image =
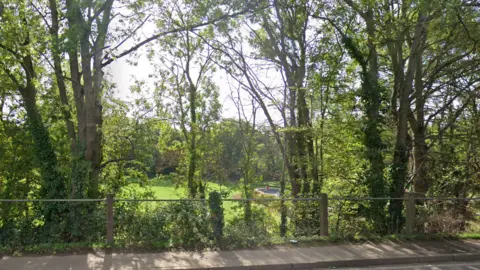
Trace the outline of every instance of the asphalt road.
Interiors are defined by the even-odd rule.
[[[383,266],[368,267],[360,268],[339,268],[339,270],[355,270],[374,269],[381,270],[379,269],[386,270],[480,270],[480,261],[475,262],[466,262],[450,263],[428,264],[419,264],[405,265]]]

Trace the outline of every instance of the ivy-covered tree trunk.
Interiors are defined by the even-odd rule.
[[[26,85],[19,88],[27,114],[27,118],[28,128],[32,136],[34,143],[34,150],[39,167],[42,180],[39,193],[40,198],[45,199],[62,199],[67,197],[65,179],[58,169],[57,158],[48,131],[43,122],[37,107],[36,102],[35,72],[31,55],[28,55],[23,58],[23,65],[26,75]],[[56,230],[56,225],[64,221],[63,212],[64,214],[64,207],[63,203],[47,203],[42,205],[42,209],[45,222],[44,227],[47,231]]]
[[[42,198],[58,199],[65,198],[65,184],[64,179],[61,175],[58,170],[57,158],[47,129],[43,123],[42,118],[37,108],[36,101],[36,89],[33,81],[35,77],[27,78],[27,85],[20,90],[27,114],[28,127],[33,137],[35,152],[38,160],[43,181],[40,191]],[[31,60],[31,56],[27,55],[24,60],[26,65],[29,69],[28,74],[34,74],[33,68],[33,64]]]
[[[390,197],[395,198],[390,201],[389,209],[390,219],[390,226],[391,232],[398,232],[401,230],[403,223],[402,211],[403,207],[403,201],[398,199],[404,197],[408,169],[409,149],[407,142],[408,132],[408,116],[410,109],[410,105],[409,94],[412,89],[416,65],[416,59],[421,56],[420,49],[425,32],[424,24],[428,21],[424,13],[419,13],[414,38],[410,51],[410,55],[405,79],[399,81],[402,81],[402,86],[399,90],[399,107],[397,119],[397,124],[396,141],[394,151],[394,158],[391,172],[392,180],[392,184],[390,188]],[[400,72],[395,73],[400,75]]]
[[[192,44],[189,32],[186,32],[185,37],[186,59],[186,66],[184,71],[187,79],[188,85],[188,89],[190,112],[190,133],[189,137],[190,141],[189,150],[189,160],[187,178],[187,185],[190,193],[190,197],[195,198],[200,191],[200,198],[205,198],[205,190],[201,179],[197,182],[195,178],[195,174],[197,167],[197,114],[196,110],[197,106],[197,85],[194,81],[191,76],[191,65],[193,54],[191,50]]]
[[[364,72],[362,88],[362,99],[365,105],[365,113],[367,117],[364,120],[364,143],[366,147],[366,157],[369,163],[369,167],[365,173],[368,188],[372,197],[385,197],[387,189],[387,184],[384,178],[384,170],[385,166],[384,161],[383,151],[385,147],[381,137],[381,126],[384,122],[381,114],[382,90],[378,80],[378,55],[375,42],[376,34],[373,6],[369,6],[366,13],[364,14],[367,32],[369,53],[367,59],[369,69]],[[385,208],[387,201],[381,200],[371,201],[370,212],[377,232],[383,232],[385,228]]]
[[[366,11],[361,11],[350,1],[346,1],[363,19],[366,25],[368,53],[363,53],[353,39],[342,33],[343,37],[343,42],[352,58],[359,63],[362,68],[362,73],[361,98],[363,105],[365,116],[363,119],[363,143],[366,149],[364,154],[369,166],[364,173],[364,179],[369,191],[369,195],[373,197],[385,197],[387,192],[387,184],[384,177],[384,172],[385,166],[383,152],[385,146],[381,137],[381,127],[384,122],[381,110],[383,89],[379,83],[378,78],[378,54],[376,44],[376,32],[374,10],[371,4],[366,7]],[[381,233],[386,229],[385,208],[387,201],[379,200],[371,201],[367,214],[372,219],[376,231]]]

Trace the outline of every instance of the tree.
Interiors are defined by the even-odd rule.
[[[255,161],[255,151],[258,147],[256,137],[256,114],[258,107],[253,97],[251,100],[251,117],[247,116],[245,112],[244,106],[240,97],[240,91],[237,92],[237,97],[232,97],[237,108],[238,116],[238,125],[241,133],[241,137],[243,157],[240,163],[243,176],[242,182],[244,198],[249,199],[253,198],[253,183],[255,182],[256,174],[255,166],[253,165]],[[245,222],[250,222],[252,213],[251,206],[251,202],[247,201],[245,204],[244,213]]]
[[[301,1],[292,5],[286,1],[273,1],[270,8],[259,13],[257,20],[263,26],[261,30],[253,31],[254,35],[253,43],[259,46],[261,55],[267,58],[280,68],[283,75],[285,87],[288,92],[288,104],[289,114],[288,123],[290,128],[287,132],[286,139],[292,166],[290,178],[293,196],[297,196],[300,192],[305,195],[319,193],[321,188],[319,184],[317,163],[314,152],[314,144],[311,129],[312,125],[307,100],[307,94],[305,86],[307,73],[308,56],[307,37],[307,30],[309,17],[312,7],[308,1]]]
[[[44,52],[43,40],[37,38],[42,34],[39,18],[35,16],[24,0],[17,3],[11,2],[5,3],[6,7],[0,15],[4,25],[0,28],[2,39],[0,44],[1,76],[9,78],[8,88],[17,90],[21,97],[23,106],[27,116],[27,126],[34,143],[34,151],[42,179],[39,195],[43,198],[56,199],[66,197],[66,184],[65,177],[59,172],[57,157],[48,130],[45,126],[37,104],[37,95],[39,83],[38,73],[42,72],[35,61],[38,57],[32,52]],[[57,222],[59,217],[63,215],[62,207],[58,204],[48,204],[43,208],[46,227],[51,229]]]
[[[337,30],[341,36],[342,41],[351,58],[357,62],[361,68],[361,87],[360,96],[363,103],[363,133],[364,131],[363,143],[365,146],[365,157],[368,161],[368,167],[364,174],[366,184],[370,190],[369,195],[373,197],[385,197],[387,189],[387,182],[384,178],[384,170],[385,166],[383,154],[385,146],[382,140],[382,131],[384,122],[382,112],[382,101],[385,94],[384,88],[379,81],[379,64],[377,44],[377,22],[375,6],[373,2],[368,2],[363,6],[350,0],[343,1],[364,21],[367,38],[366,43],[368,52],[364,52],[362,47],[350,33],[346,33],[330,18],[326,18]],[[379,200],[373,201],[369,211],[369,216],[373,219],[377,231],[384,231],[386,226],[385,221],[385,211],[386,201]],[[314,16],[323,19],[322,17]]]
[[[162,83],[160,90],[162,95],[167,94],[176,98],[174,106],[185,141],[189,146],[188,168],[186,177],[190,197],[195,198],[198,194],[201,198],[205,198],[205,185],[197,171],[199,155],[198,147],[212,121],[218,119],[219,104],[217,99],[218,91],[211,78],[212,66],[211,59],[215,57],[213,51],[206,47],[204,41],[196,36],[193,32],[185,31],[174,35],[170,38],[160,41],[160,46],[167,48],[169,55],[161,55],[162,62],[168,61],[169,65],[164,72],[163,80],[168,81],[169,85]],[[176,14],[171,14],[173,20],[177,20],[183,25],[196,24],[199,18],[192,16],[194,7],[187,7],[188,11],[182,11],[178,5],[174,3],[173,8]],[[202,32],[208,36],[212,36],[212,28],[207,28]],[[174,58],[167,60],[170,54]]]

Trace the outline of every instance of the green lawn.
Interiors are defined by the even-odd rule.
[[[187,196],[186,186],[176,186],[174,182],[169,180],[150,182],[146,187],[140,187],[139,184],[133,183],[129,185],[126,189],[135,191],[136,192],[144,192],[148,190],[153,193],[154,198],[159,199],[179,199],[188,197]],[[228,192],[228,198],[238,198],[238,194],[242,192],[239,187],[230,183],[226,185],[221,185],[211,182],[207,184],[206,194],[212,191]],[[227,222],[232,220],[236,215],[241,213],[243,209],[239,207],[241,202],[229,201],[224,201],[223,204],[225,219]],[[264,187],[268,185],[273,188],[280,188],[279,182],[265,182],[258,185],[257,187]],[[128,193],[122,195],[126,198],[132,198]],[[278,215],[278,223],[280,217]]]
[[[164,184],[166,185],[156,185],[150,186],[151,189],[154,193],[155,198],[158,199],[177,199],[186,197],[186,189],[183,187],[176,187],[172,184],[170,185]]]
[[[187,197],[186,187],[182,186],[176,186],[173,182],[169,181],[163,181],[159,182],[153,183],[147,185],[143,187],[136,183],[132,183],[127,186],[124,190],[124,194],[120,195],[123,197],[128,197],[130,194],[126,191],[129,190],[132,192],[144,192],[150,190],[153,194],[154,198],[159,199],[178,199]],[[212,191],[229,192],[229,197],[238,192],[237,188],[231,185],[220,185],[216,183],[207,183],[207,194]]]
[[[187,197],[186,187],[182,186],[177,187],[173,182],[169,181],[163,181],[154,183],[142,188],[139,184],[135,183],[130,184],[125,190],[130,190],[137,193],[142,192],[149,190],[153,193],[154,198],[159,199],[179,199]],[[229,194],[229,198],[232,198],[232,195],[239,192],[235,186],[229,185],[220,185],[216,183],[207,183],[207,194],[212,191],[216,191],[223,192],[227,191]],[[230,201],[223,202],[225,214],[225,218],[227,221],[233,219],[235,215],[235,211],[234,207],[239,205],[239,203]],[[121,197],[132,197],[126,191]]]

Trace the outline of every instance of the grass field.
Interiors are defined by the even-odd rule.
[[[187,191],[185,186],[177,186],[172,180],[154,180],[143,186],[136,183],[133,183],[127,186],[119,197],[128,198],[135,197],[147,191],[151,192],[155,199],[181,199],[187,197]],[[213,191],[224,192],[228,193],[228,198],[241,198],[241,192],[240,187],[231,183],[225,185],[221,185],[211,182],[207,183],[206,192],[208,197],[208,193]],[[239,202],[231,201],[224,201],[223,203],[225,219],[227,222],[231,220],[242,211]],[[259,187],[264,187],[267,185],[273,188],[280,188],[279,182],[265,182],[257,186]]]
[[[126,187],[120,197],[130,198],[136,194],[138,195],[147,191],[152,192],[155,199],[179,199],[186,198],[187,194],[186,187],[182,186],[177,186],[171,181],[165,180],[167,181],[158,181],[150,183],[144,186],[143,187],[136,183],[132,183]],[[239,189],[235,186],[231,185],[220,185],[216,183],[207,183],[207,187],[206,189],[207,197],[209,192],[215,191],[222,192],[227,192],[228,198],[232,198],[236,194],[240,193]],[[227,221],[233,219],[237,210],[235,209],[240,203],[229,201],[224,201],[223,203],[225,214],[225,218]]]

